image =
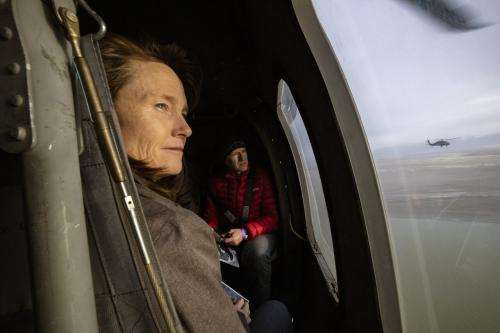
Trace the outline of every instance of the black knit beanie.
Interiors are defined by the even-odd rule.
[[[244,141],[240,140],[234,140],[228,145],[227,145],[225,150],[224,151],[224,158],[225,158],[234,150],[240,148],[246,148],[246,145]]]

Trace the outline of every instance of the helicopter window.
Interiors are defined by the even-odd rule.
[[[324,277],[333,296],[338,302],[337,275],[335,263],[335,256],[333,250],[332,233],[320,176],[313,149],[302,118],[288,85],[281,79],[278,88],[278,107],[277,109],[278,117],[283,128],[292,151],[296,167],[299,177],[300,185],[304,202],[304,207],[307,229],[307,233]]]
[[[433,6],[420,6],[402,1],[353,2],[312,0],[318,18],[342,68],[362,121],[374,161],[385,207],[395,263],[404,331],[410,332],[499,331],[498,315],[500,231],[500,206],[497,201],[500,194],[500,113],[498,109],[500,98],[500,67],[496,64],[500,54],[500,26],[483,23],[500,21],[500,3],[492,0],[474,3],[475,8],[459,7],[453,2],[434,1],[412,3],[437,3],[441,6],[440,15]],[[466,23],[459,26],[450,23],[450,17]]]

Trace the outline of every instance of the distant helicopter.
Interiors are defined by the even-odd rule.
[[[434,146],[445,147],[450,145],[450,141],[458,138],[456,136],[455,138],[441,139],[433,143],[432,144],[428,138],[427,143],[430,146]]]

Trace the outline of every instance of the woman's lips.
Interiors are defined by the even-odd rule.
[[[166,148],[163,148],[163,149],[175,151],[179,152],[183,152],[184,148],[182,147],[170,147]]]

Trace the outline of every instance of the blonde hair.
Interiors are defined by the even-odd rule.
[[[149,41],[141,44],[133,42],[125,37],[114,34],[109,34],[99,43],[111,93],[114,99],[123,85],[128,82],[133,73],[131,64],[133,60],[142,61],[150,61],[163,63],[170,67],[177,75],[182,83],[188,104],[189,109],[192,110],[196,107],[199,99],[199,94],[202,76],[200,67],[197,61],[188,55],[187,51],[173,43],[169,44],[160,44],[154,41]]]

